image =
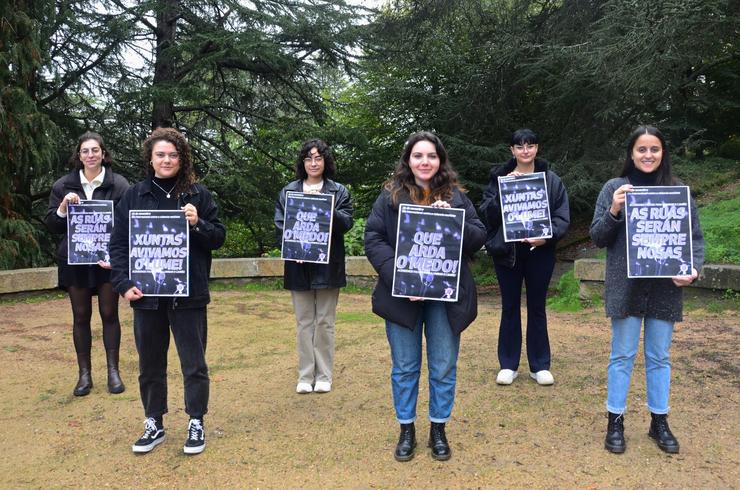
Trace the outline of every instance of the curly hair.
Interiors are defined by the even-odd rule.
[[[401,156],[393,174],[389,180],[385,182],[384,186],[391,194],[393,204],[397,207],[403,194],[407,194],[415,204],[428,205],[438,200],[449,201],[452,197],[454,188],[464,192],[464,188],[459,184],[457,173],[453,168],[449,160],[447,152],[439,137],[430,132],[423,131],[412,134],[405,143]],[[428,141],[434,145],[440,162],[438,172],[431,178],[429,192],[425,192],[423,188],[417,185],[409,163],[413,148],[419,141]]]
[[[320,139],[312,139],[303,143],[296,162],[295,167],[296,177],[301,180],[307,179],[308,175],[305,169],[304,160],[309,157],[311,149],[316,148],[319,154],[323,157],[324,163],[324,169],[322,177],[329,178],[333,178],[335,174],[336,170],[333,154],[329,145]]]
[[[83,168],[83,164],[79,157],[81,145],[87,141],[92,140],[96,141],[100,147],[103,155],[102,165],[111,166],[113,162],[113,158],[104,143],[102,136],[96,132],[88,131],[79,136],[77,144],[69,159],[70,167],[79,170]]]
[[[656,184],[665,186],[674,185],[678,182],[672,173],[671,161],[665,137],[660,130],[653,126],[645,125],[635,129],[628,139],[626,150],[626,157],[620,177],[626,177],[636,168],[632,156],[632,152],[638,138],[645,134],[654,136],[659,139],[662,147],[662,156],[660,164],[655,171],[656,179]]]
[[[178,172],[175,186],[173,190],[178,195],[182,193],[189,193],[192,186],[197,180],[193,166],[190,146],[184,135],[174,128],[156,128],[142,144],[142,157],[147,167],[147,174],[150,178],[154,176],[155,172],[151,163],[153,148],[156,143],[162,141],[171,143],[175,146],[179,156],[180,167]]]

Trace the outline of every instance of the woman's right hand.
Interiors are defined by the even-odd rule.
[[[126,300],[130,301],[135,301],[140,299],[144,296],[141,290],[138,288],[134,286],[125,292],[123,296]]]
[[[81,201],[80,200],[79,196],[75,193],[70,192],[63,198],[59,206],[58,210],[59,214],[63,215],[67,214],[68,207],[68,203],[77,204]]]
[[[630,184],[624,184],[618,188],[614,191],[613,196],[612,203],[609,209],[610,214],[616,218],[619,214],[623,207],[626,199],[626,193],[633,191],[633,186]]]

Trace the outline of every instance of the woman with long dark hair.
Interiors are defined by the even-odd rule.
[[[72,393],[76,396],[86,396],[93,387],[91,359],[92,335],[91,328],[92,296],[98,296],[98,307],[102,323],[103,341],[106,352],[108,377],[108,392],[121,393],[126,389],[119,372],[119,357],[121,330],[118,314],[118,296],[111,284],[110,263],[100,260],[97,265],[68,265],[67,214],[69,204],[77,204],[82,200],[112,200],[115,206],[130,185],[125,178],[113,172],[112,167],[113,160],[99,133],[87,132],[79,137],[77,144],[69,160],[73,170],[53,184],[45,221],[50,231],[63,235],[57,250],[58,280],[59,287],[67,291],[71,302],[73,317],[73,339],[78,365],[78,381]]]
[[[313,139],[303,143],[295,165],[296,178],[281,190],[275,209],[274,219],[279,243],[282,238],[285,214],[286,192],[331,194],[335,197],[329,259],[329,264],[308,263],[286,260],[284,264],[284,288],[290,290],[296,318],[298,361],[298,381],[295,392],[302,394],[313,392],[324,393],[331,391],[333,381],[334,329],[339,290],[346,285],[344,235],[353,226],[353,211],[349,193],[345,187],[332,179],[335,173],[335,164],[333,154],[329,146],[323,140]]]
[[[386,183],[368,218],[365,233],[365,249],[367,257],[379,276],[372,298],[373,312],[384,319],[392,360],[391,383],[396,417],[400,425],[400,433],[394,456],[397,461],[407,461],[413,458],[416,444],[415,422],[422,354],[422,336],[426,337],[430,400],[429,405],[430,434],[429,441],[432,457],[437,460],[447,460],[452,456],[444,427],[451,415],[454,402],[456,385],[456,369],[461,333],[477,317],[477,291],[467,262],[485,242],[485,230],[472,204],[459,184],[442,142],[434,133],[421,132],[409,136],[393,175]],[[403,203],[426,205],[441,208],[458,208],[466,210],[463,237],[463,260],[461,265],[458,299],[455,303],[392,296],[392,289],[399,207]]]
[[[134,312],[134,335],[139,358],[139,386],[146,419],[144,433],[131,447],[134,453],[148,453],[165,439],[163,416],[168,411],[167,398],[167,356],[170,340],[170,329],[176,345],[184,381],[185,411],[189,417],[186,441],[183,450],[185,454],[199,454],[206,448],[203,419],[208,410],[209,390],[209,375],[205,357],[207,340],[207,305],[210,301],[208,283],[213,251],[223,245],[225,238],[225,228],[218,217],[218,209],[209,191],[197,181],[192,161],[190,146],[184,135],[172,128],[157,128],[142,144],[142,158],[146,163],[147,177],[130,188],[121,200],[116,210],[116,223],[111,243],[114,288],[129,302]],[[146,296],[129,277],[129,210],[182,210],[190,228],[188,257],[189,281],[187,297],[168,297]]]
[[[597,246],[607,248],[605,287],[605,301],[606,315],[611,318],[612,343],[608,369],[607,401],[608,421],[605,448],[612,453],[623,453],[626,448],[624,433],[624,416],[631,376],[642,330],[644,324],[644,347],[647,390],[647,406],[651,413],[651,423],[648,434],[664,452],[679,453],[679,443],[668,426],[669,398],[671,373],[670,350],[674,323],[682,320],[682,288],[696,280],[704,259],[704,242],[695,205],[691,199],[691,223],[694,267],[688,275],[669,278],[628,278],[627,267],[624,205],[627,194],[633,190],[633,186],[662,186],[681,185],[672,174],[670,157],[665,137],[657,128],[650,126],[639,126],[628,139],[625,163],[619,177],[609,180],[602,189],[598,198],[590,230],[591,238]]]

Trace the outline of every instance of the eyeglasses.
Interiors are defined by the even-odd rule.
[[[100,154],[102,150],[101,149],[100,147],[95,147],[93,148],[86,148],[79,151],[80,155],[87,155],[89,154],[96,155]]]
[[[307,157],[303,159],[304,164],[309,164],[313,162],[320,163],[322,163],[324,159],[322,155],[316,155],[318,156],[311,157]]]
[[[526,150],[529,151],[533,151],[537,149],[537,145],[535,144],[528,144],[524,145],[515,145],[513,146],[514,150],[518,151],[522,151]]]

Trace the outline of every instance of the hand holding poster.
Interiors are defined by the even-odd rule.
[[[398,297],[419,297],[427,299],[453,302],[458,300],[459,278],[462,254],[463,230],[466,212],[462,209],[400,204],[398,230],[396,241],[395,260],[392,295]]]
[[[286,192],[281,253],[281,259],[327,264],[329,259],[334,206],[334,195],[293,192]]]
[[[68,265],[97,264],[98,261],[110,262],[108,247],[114,222],[113,215],[113,201],[105,200],[84,200],[77,204],[69,204],[67,217]]]
[[[189,266],[188,262],[189,240],[189,227],[183,211],[177,210],[129,210],[129,277],[145,296],[189,296]]]
[[[685,186],[659,186],[641,187],[637,186],[630,192],[626,193],[625,211],[628,272],[628,278],[669,277],[691,274],[693,266],[691,216],[689,188]]]
[[[552,230],[545,172],[536,172],[531,174],[499,177],[498,182],[505,242],[521,241],[531,238],[544,239],[552,237]]]

